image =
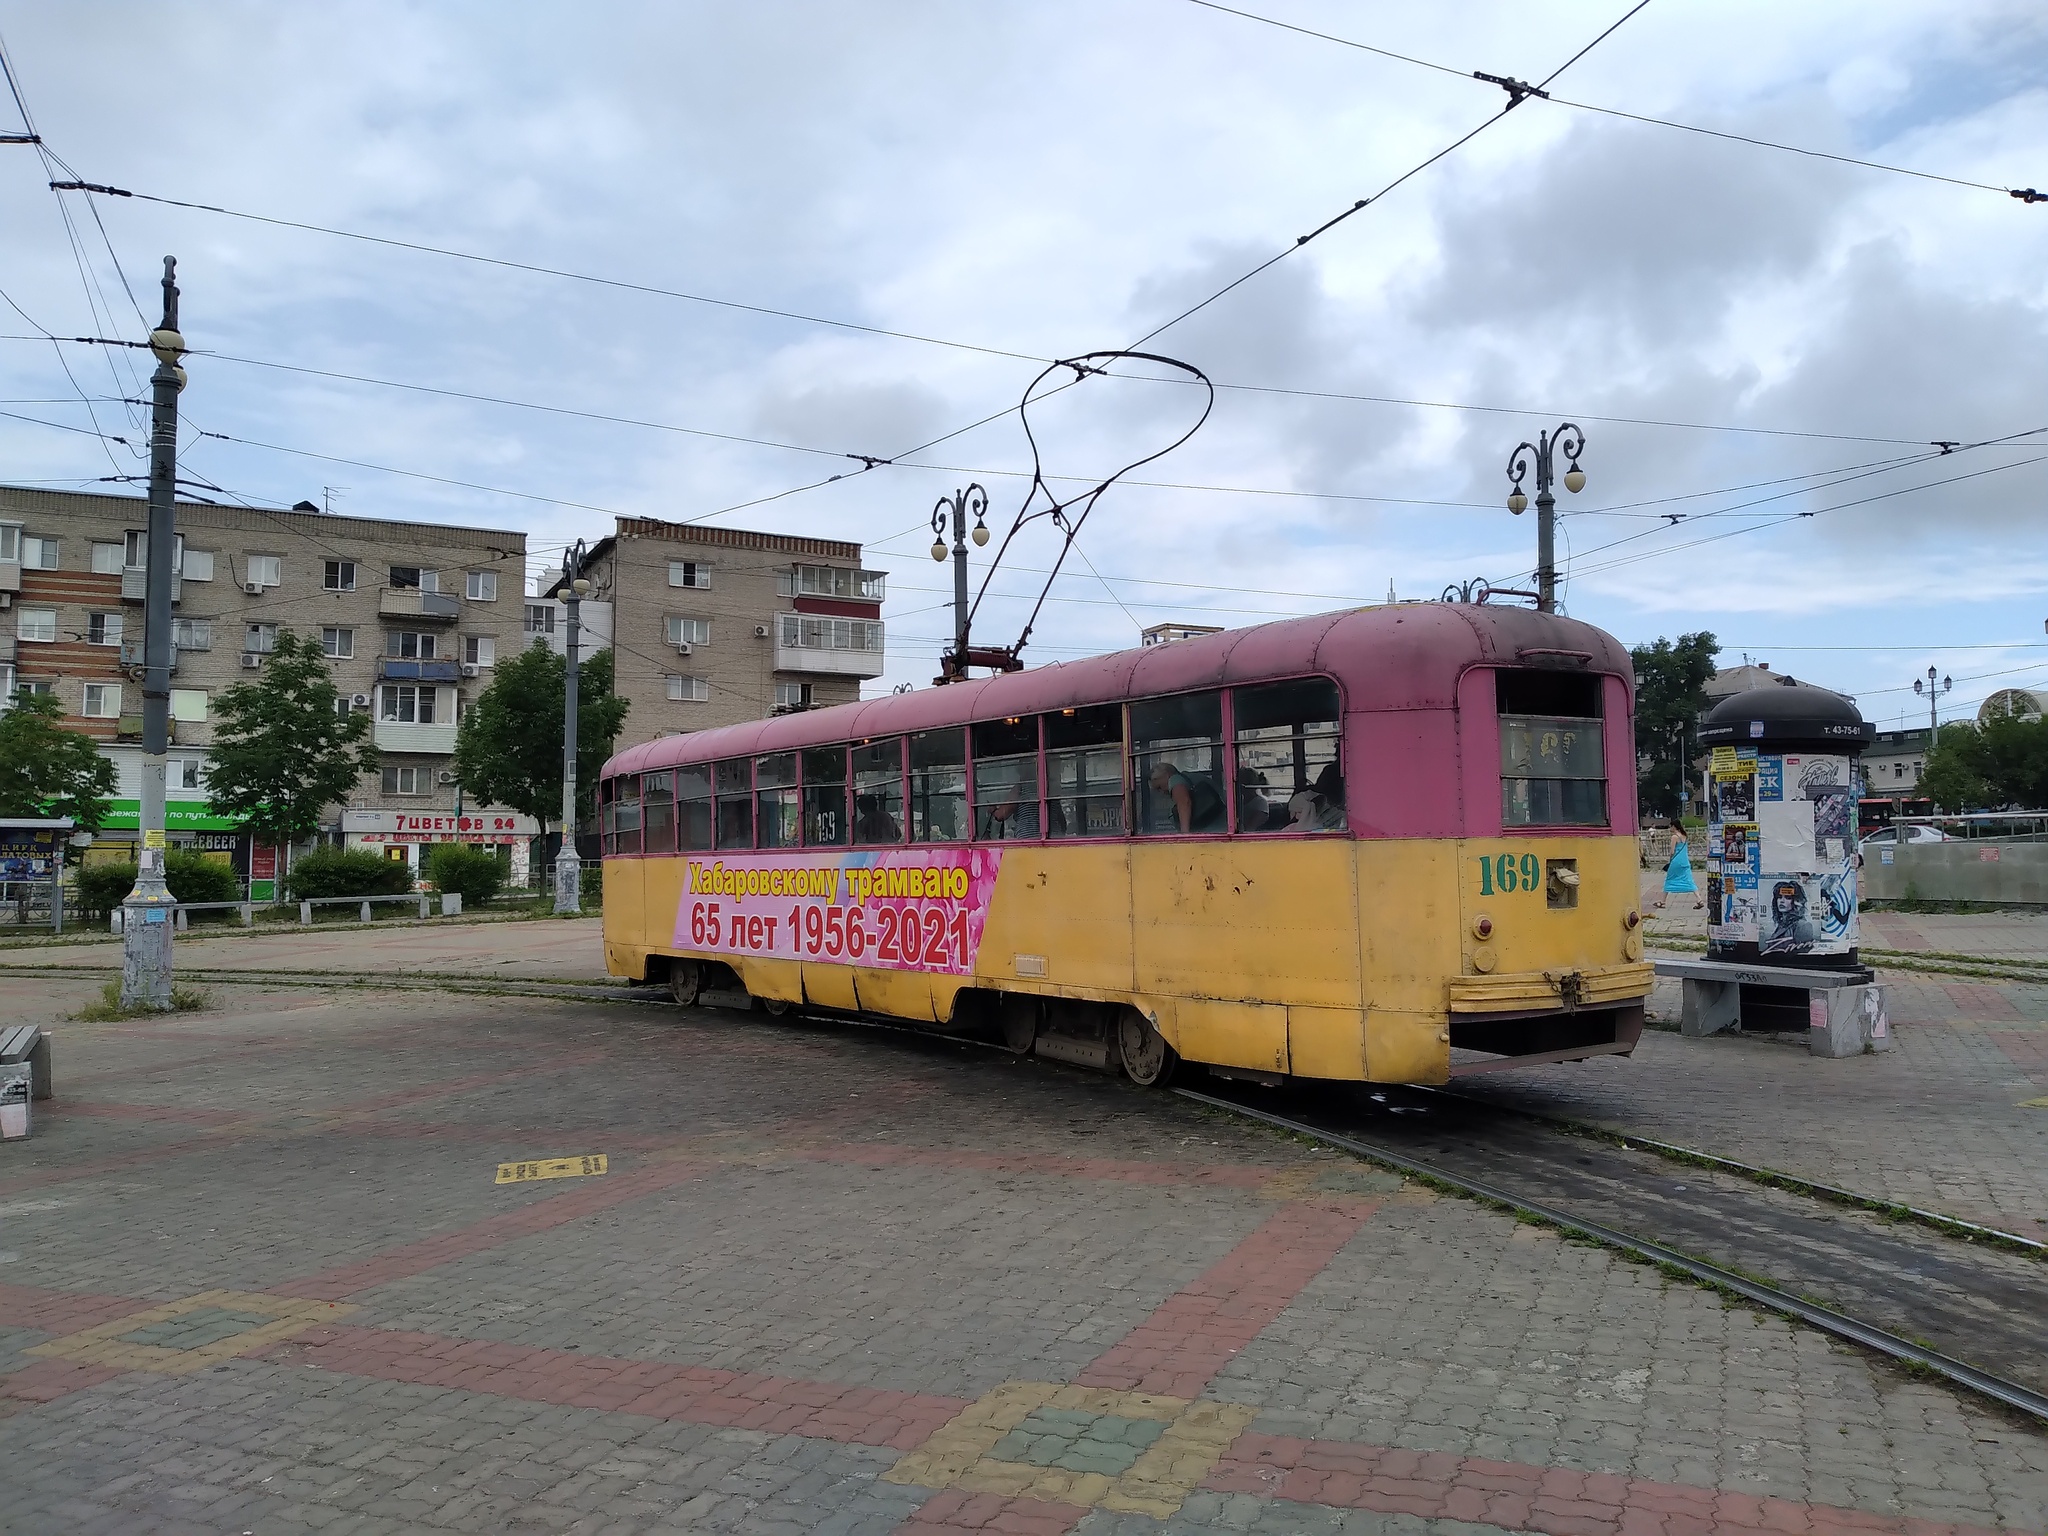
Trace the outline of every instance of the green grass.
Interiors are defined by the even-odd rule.
[[[90,1004],[70,1017],[76,1022],[111,1022],[159,1016],[164,1010],[124,1007],[121,1001],[121,982],[109,980],[102,989],[100,1000]],[[210,996],[200,990],[174,986],[171,993],[171,1011],[178,1012],[201,1010],[211,1005]]]

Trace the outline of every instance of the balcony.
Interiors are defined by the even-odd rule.
[[[124,670],[139,671],[146,666],[144,641],[123,639],[120,646],[120,664]],[[174,646],[171,653],[170,672],[174,677],[179,669],[178,663],[179,649]]]
[[[124,566],[121,573],[121,601],[141,603],[147,600],[147,566]],[[171,601],[175,604],[181,600],[182,578],[175,574],[171,578]]]
[[[387,588],[380,589],[378,610],[380,617],[410,619],[452,623],[460,619],[461,601],[454,596],[411,588]]]
[[[461,664],[454,660],[421,660],[385,657],[379,660],[378,677],[380,681],[455,683],[461,679]]]
[[[773,665],[779,671],[873,678],[884,673],[883,626],[879,621],[786,614],[778,614],[774,630]]]
[[[144,731],[143,715],[137,711],[121,713],[116,722],[116,741],[140,740]],[[167,722],[167,744],[176,745],[179,739],[179,722],[174,718]]]
[[[0,634],[0,664],[13,663],[17,658],[17,637],[11,633]]]
[[[21,567],[18,561],[0,561],[0,592],[19,592],[21,588]]]
[[[378,750],[388,752],[448,755],[454,753],[458,727],[453,721],[423,724],[378,719],[373,726],[373,742]]]

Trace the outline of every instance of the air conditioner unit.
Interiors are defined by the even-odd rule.
[[[263,664],[263,656],[255,653],[243,653],[241,657],[241,665],[244,670],[259,670]]]
[[[442,786],[452,786],[458,782],[458,775],[452,771],[440,771],[437,776],[437,783]]]
[[[756,638],[767,638],[770,633],[770,628],[767,624],[756,625],[755,632]]]
[[[359,709],[368,709],[371,702],[369,693],[356,693],[351,698],[350,703],[352,708]]]
[[[461,665],[461,675],[465,678],[474,678],[480,675],[480,664],[466,663]]]
[[[692,645],[688,642],[677,642],[674,647],[677,655],[686,657],[692,655]]]
[[[246,594],[253,595],[259,595],[266,589],[262,583],[252,581],[243,583],[243,589]]]

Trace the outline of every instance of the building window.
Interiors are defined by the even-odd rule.
[[[170,718],[177,721],[196,723],[203,723],[208,717],[208,693],[203,689],[172,688],[170,695]]]
[[[282,557],[278,555],[252,554],[247,557],[247,584],[256,587],[276,587],[281,585],[282,569]]]
[[[778,594],[785,596],[815,596],[837,598],[855,598],[880,601],[886,597],[886,574],[840,567],[800,565],[778,574]]]
[[[385,765],[382,769],[382,788],[385,793],[396,795],[415,795],[426,793],[428,788],[427,771],[417,766],[405,766]]]
[[[353,561],[334,559],[325,560],[324,575],[324,588],[329,591],[346,592],[356,590],[356,567]]]
[[[147,564],[147,530],[130,529],[124,533],[123,554],[124,568],[145,569]]]
[[[182,579],[193,581],[212,581],[215,573],[215,552],[210,550],[186,550],[181,563]]]
[[[709,700],[710,690],[708,682],[704,679],[692,676],[669,674],[666,679],[668,699],[672,701],[705,702]]]
[[[473,571],[466,574],[466,598],[471,601],[489,602],[497,600],[497,576],[495,572],[483,571]]]
[[[204,788],[202,760],[194,758],[175,759],[170,766],[170,784],[172,788],[187,790],[198,790]]]
[[[812,702],[812,685],[807,683],[776,683],[774,687],[774,703],[780,709],[791,711],[808,709]]]
[[[59,565],[59,544],[57,539],[23,535],[20,540],[21,565],[28,569],[57,569]]]
[[[244,652],[249,654],[266,655],[275,650],[278,628],[275,623],[254,623],[246,626]]]
[[[53,609],[21,609],[17,618],[17,639],[23,641],[54,642],[57,638],[57,611]]]
[[[390,570],[389,585],[395,589],[415,589],[425,592],[438,592],[438,572],[410,566],[392,566]]]
[[[87,683],[84,687],[82,714],[89,718],[115,719],[120,716],[122,689],[118,684]]]
[[[172,640],[174,649],[192,651],[210,651],[212,641],[212,621],[207,619],[174,618],[172,628]]]
[[[525,604],[524,628],[527,635],[553,635],[556,628],[556,608],[551,604]]]
[[[21,525],[14,523],[0,523],[0,563],[18,563],[20,558]]]
[[[817,617],[797,614],[778,615],[778,641],[783,647],[881,652],[884,648],[884,624],[877,620]]]
[[[380,719],[387,722],[429,724],[435,721],[435,689],[432,685],[386,684],[381,687]]]
[[[119,646],[122,640],[123,626],[123,615],[119,613],[104,613],[96,612],[88,614],[87,643],[102,646]]]
[[[465,664],[487,667],[495,663],[495,637],[470,635],[463,637],[463,660]]]
[[[436,635],[430,632],[387,632],[387,656],[412,660],[436,660]]]
[[[94,542],[90,546],[90,569],[97,574],[120,574],[124,565],[124,548],[122,544]]]
[[[1905,765],[1901,763],[1894,765],[1894,775],[1895,779],[1904,779]]]
[[[329,659],[352,659],[354,654],[353,645],[353,629],[344,627],[324,627],[322,631],[322,654]]]
[[[707,620],[669,616],[665,622],[667,641],[672,645],[693,644],[708,644],[710,640],[710,624]]]
[[[709,566],[701,562],[676,560],[668,562],[668,584],[673,588],[709,589],[711,583]]]

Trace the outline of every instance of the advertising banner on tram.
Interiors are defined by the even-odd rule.
[[[686,874],[675,927],[674,946],[688,951],[964,974],[972,973],[1003,851],[994,847],[873,850],[795,849],[779,852],[685,855]]]

